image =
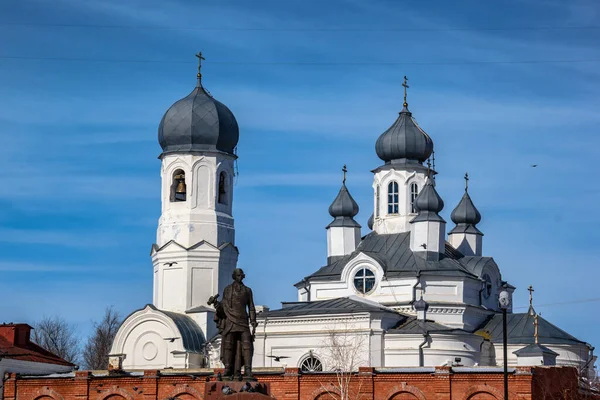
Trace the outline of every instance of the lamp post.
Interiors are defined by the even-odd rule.
[[[503,342],[504,374],[504,400],[508,400],[508,388],[507,347],[507,310],[510,304],[510,296],[507,290],[506,291],[506,284],[501,292],[500,292],[498,301],[500,307],[502,311],[503,323]]]

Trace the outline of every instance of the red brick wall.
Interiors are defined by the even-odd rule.
[[[28,378],[10,374],[5,384],[5,400],[89,400],[123,399],[134,400],[163,400],[176,397],[181,400],[203,399],[207,379],[214,380],[213,376],[185,372],[162,374],[158,371],[150,370],[144,372],[143,376],[95,376],[89,371],[77,371],[74,377],[46,378]],[[349,390],[351,400],[503,400],[503,375],[499,373],[454,373],[450,367],[437,367],[434,373],[377,373],[371,368],[361,368],[358,375],[353,378]],[[576,370],[568,367],[517,368],[517,373],[509,375],[510,400],[572,400],[585,398],[578,391]],[[338,394],[336,374],[302,374],[297,368],[288,368],[282,373],[257,374],[259,382],[269,383],[271,396],[279,400],[313,400],[334,399]]]

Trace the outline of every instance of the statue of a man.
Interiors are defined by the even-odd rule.
[[[252,290],[243,284],[243,280],[245,275],[242,269],[236,268],[232,275],[234,282],[223,289],[223,298],[219,305],[222,313],[222,318],[218,323],[222,336],[221,347],[222,360],[225,367],[224,377],[240,377],[241,373],[240,368],[242,363],[236,362],[236,354],[240,352],[237,348],[241,348],[241,354],[237,354],[238,357],[241,356],[244,368],[244,376],[248,378],[252,377],[252,371],[253,341],[254,331],[257,325],[255,308],[253,298]],[[250,330],[250,324],[252,327],[252,333]]]

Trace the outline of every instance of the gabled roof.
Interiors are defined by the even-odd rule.
[[[534,319],[535,313],[523,313],[507,314],[508,344],[534,344]],[[548,321],[538,315],[538,332],[539,342],[545,344],[585,344],[585,343],[552,324]],[[496,314],[481,328],[491,333],[491,341],[497,343],[502,343],[502,314]]]
[[[545,354],[553,356],[558,356],[559,354],[544,346],[540,344],[535,344],[535,343],[527,346],[512,353],[518,356],[532,356],[541,355]]]
[[[24,324],[2,324],[0,327],[0,358],[12,359],[31,362],[51,364],[73,367],[75,365],[71,363],[36,344],[30,341],[30,334],[31,326]]]
[[[437,275],[466,276],[477,278],[460,260],[463,256],[460,252],[453,248],[450,244],[446,243],[444,256],[438,261],[428,261],[414,254],[410,248],[410,232],[390,234],[380,234],[372,232],[363,238],[355,251],[349,255],[334,259],[331,263],[321,268],[316,272],[304,279],[318,281],[339,280],[346,264],[360,253],[364,253],[379,262],[382,267],[387,278],[406,276],[415,276],[430,273]]]
[[[471,333],[461,329],[449,327],[430,320],[422,321],[414,317],[410,317],[393,328],[388,330],[385,334],[421,334],[425,332],[432,333],[449,333],[469,334]]]
[[[360,299],[354,296],[326,300],[307,302],[294,302],[282,303],[282,308],[278,310],[273,310],[261,312],[257,316],[258,319],[277,317],[287,317],[296,316],[346,314],[351,313],[378,312],[383,312],[405,317],[404,315],[386,307],[382,306],[377,303],[368,300]]]

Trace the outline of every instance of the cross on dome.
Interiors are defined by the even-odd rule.
[[[469,177],[468,172],[466,172],[464,177],[465,181],[465,191],[469,190],[468,189],[468,187]]]
[[[198,59],[198,74],[197,72],[198,86],[202,85],[201,84],[201,79],[202,75],[201,72],[201,68],[202,60],[206,60],[205,59],[202,54],[202,52],[199,52],[195,55]]]
[[[408,83],[407,85],[408,78],[405,76],[404,75],[404,80],[402,84],[402,85],[404,88],[404,99],[403,106],[406,107],[408,106],[407,99],[407,90],[409,87]]]
[[[348,171],[347,169],[347,165],[346,167],[345,163],[342,169],[343,173],[343,184],[345,184],[346,180],[346,175]]]

